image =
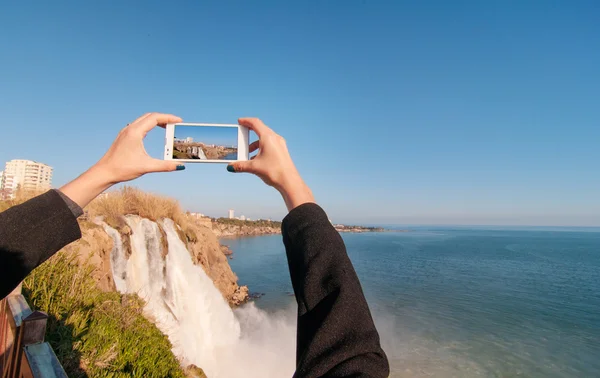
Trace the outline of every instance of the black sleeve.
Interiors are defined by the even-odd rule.
[[[358,278],[346,252],[345,246],[341,237],[331,224],[325,212],[317,204],[304,204],[292,210],[283,221],[282,229],[292,283],[298,306],[297,348],[295,377],[389,377],[389,366],[387,358],[380,345],[380,340]]]
[[[0,298],[4,298],[34,269],[50,257],[64,246],[81,237],[80,229],[76,217],[58,192],[51,190],[24,203],[8,209],[0,214]]]

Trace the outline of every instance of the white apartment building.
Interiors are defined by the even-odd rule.
[[[234,219],[234,210],[232,209],[230,209],[228,213],[228,218],[230,219]]]
[[[3,178],[3,189],[12,194],[19,188],[27,190],[32,190],[41,191],[51,189],[52,181],[53,168],[45,164],[29,160],[16,159],[6,163]]]

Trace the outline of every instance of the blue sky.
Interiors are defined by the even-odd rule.
[[[238,138],[238,129],[234,127],[206,127],[184,126],[177,126],[176,124],[174,133],[176,138],[185,139],[188,137],[192,137],[195,142],[201,142],[207,144],[212,144],[228,146],[237,146]]]
[[[0,140],[0,162],[19,157],[42,161],[55,167],[54,184],[59,186],[78,175],[99,159],[123,126],[147,111],[172,112],[188,122],[234,123],[241,116],[257,116],[285,137],[297,166],[334,222],[357,223],[600,225],[600,48],[600,8],[595,1],[554,2],[538,1],[517,2],[443,1],[417,2],[360,1],[296,2],[127,2],[11,2],[2,4],[0,109],[4,123]],[[230,208],[245,216],[282,218],[286,212],[278,193],[253,176],[228,174],[224,165],[188,164],[186,171],[144,177],[134,183],[143,189],[178,198],[187,209],[221,216]],[[162,156],[164,131],[151,131],[146,146],[151,155]]]

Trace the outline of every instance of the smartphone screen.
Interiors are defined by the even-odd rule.
[[[172,149],[173,153],[172,158],[175,160],[179,159],[196,160],[238,160],[238,127],[232,126],[189,126],[176,124],[174,128],[174,135]]]

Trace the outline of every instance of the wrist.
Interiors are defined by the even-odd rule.
[[[76,203],[82,208],[83,208],[97,196],[109,188],[115,183],[111,178],[110,172],[106,170],[103,166],[95,165],[74,180],[60,188],[60,191]]]
[[[314,203],[315,201],[312,192],[299,175],[296,175],[289,178],[277,188],[284,200],[289,211],[305,203]]]
[[[89,177],[95,183],[100,186],[107,186],[107,188],[120,182],[114,175],[112,170],[105,164],[101,162],[98,162],[85,172],[82,176],[85,175]]]

